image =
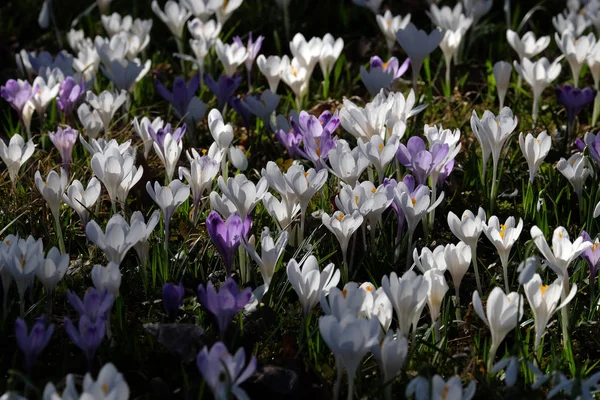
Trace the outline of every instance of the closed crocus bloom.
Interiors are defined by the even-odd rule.
[[[263,204],[268,213],[275,221],[280,231],[289,229],[291,224],[295,217],[300,211],[300,205],[296,202],[289,198],[285,198],[280,201],[270,193],[266,193],[263,199]]]
[[[259,69],[268,81],[269,87],[272,93],[277,93],[277,88],[283,73],[288,67],[290,62],[289,57],[285,55],[281,57],[277,56],[270,56],[266,57],[261,54],[256,60]]]
[[[143,235],[142,226],[135,223],[130,226],[120,214],[114,214],[107,223],[105,232],[103,232],[99,225],[94,221],[90,221],[86,227],[86,234],[89,240],[100,248],[105,254],[107,261],[120,265],[126,254],[140,239]]]
[[[473,262],[477,284],[478,290],[481,289],[480,279],[477,264],[477,255],[476,251],[477,247],[477,242],[483,230],[486,217],[485,211],[479,206],[478,214],[474,215],[470,210],[466,210],[462,215],[460,219],[452,212],[449,212],[447,218],[448,224],[453,234],[459,239],[469,246],[471,250],[471,261]]]
[[[524,284],[524,291],[534,315],[535,327],[535,351],[537,351],[541,343],[541,337],[545,334],[547,324],[556,311],[566,306],[573,298],[577,291],[577,284],[573,285],[570,291],[564,300],[560,302],[562,291],[562,281],[559,277],[551,285],[543,285],[540,275],[536,273],[528,282]]]
[[[457,303],[458,315],[460,315],[460,293],[459,291],[462,280],[468,269],[471,262],[471,248],[463,242],[461,240],[457,245],[449,244],[444,248],[444,255],[443,253],[446,268],[450,273],[453,281]]]
[[[69,318],[65,317],[64,322],[65,330],[73,343],[82,350],[87,359],[89,369],[91,369],[96,351],[100,345],[106,333],[106,322],[103,316],[100,317],[95,320],[91,320],[87,315],[82,315],[79,320],[77,328]]]
[[[127,92],[123,90],[118,94],[114,94],[109,91],[104,91],[97,96],[89,90],[86,95],[86,100],[98,113],[105,131],[108,133],[108,129],[116,111],[118,110],[125,101],[127,97]]]
[[[80,85],[80,89],[75,89],[77,91],[71,93],[71,95],[77,94],[78,90],[85,94],[85,82],[90,82],[94,80],[98,71],[100,64],[100,56],[93,43],[89,39],[80,48],[76,58],[73,59],[73,69],[82,75],[83,79]],[[59,95],[60,97],[60,90]]]
[[[167,181],[171,182],[179,158],[183,149],[183,142],[182,137],[186,130],[186,124],[174,131],[170,130],[170,123],[165,128],[161,128],[157,133],[156,139],[153,144],[153,147],[157,155],[165,167]],[[154,132],[151,127],[149,130],[151,137]]]
[[[129,14],[123,17],[115,12],[110,15],[101,15],[101,21],[104,28],[109,37],[111,37],[117,34],[122,31],[129,31],[131,28],[133,19]]]
[[[122,275],[120,271],[119,265],[109,261],[109,264],[105,267],[101,265],[94,265],[91,272],[92,281],[96,289],[100,291],[106,290],[114,296],[117,297],[119,293],[119,289],[121,284]]]
[[[104,126],[102,120],[98,111],[94,109],[95,110],[90,110],[89,104],[82,104],[77,108],[77,113],[80,121],[85,128],[85,132],[90,139],[96,139],[101,130],[103,130]]]
[[[49,75],[46,79],[41,76],[36,77],[33,82],[34,88],[37,87],[29,101],[40,117],[43,119],[46,108],[54,98],[58,95],[60,82],[59,82],[54,75]]]
[[[233,263],[233,257],[243,238],[247,236],[251,227],[251,222],[250,217],[242,220],[238,213],[233,213],[224,221],[216,211],[211,211],[206,221],[207,231],[216,248],[221,255],[223,259],[228,275],[231,275]]]
[[[164,122],[159,116],[151,121],[148,117],[143,117],[139,122],[137,117],[134,117],[134,121],[132,123],[136,132],[141,139],[143,143],[144,153],[144,158],[148,158],[150,150],[153,146],[154,141],[151,136],[149,132],[149,128],[152,128],[153,131],[157,132],[164,127]]]
[[[535,34],[531,31],[527,32],[520,38],[516,32],[508,29],[506,35],[507,40],[510,45],[517,53],[520,60],[527,58],[531,59],[539,54],[547,48],[551,41],[550,36],[542,36],[536,40]]]
[[[66,272],[69,265],[69,254],[62,254],[56,247],[52,247],[40,264],[36,271],[36,276],[42,283],[48,296],[49,297]]]
[[[381,286],[392,304],[398,321],[398,334],[404,337],[408,337],[412,325],[415,330],[417,325],[413,326],[413,322],[417,322],[427,301],[428,283],[423,276],[418,276],[412,271],[407,271],[401,278],[394,271],[388,276],[383,276]]]
[[[231,0],[227,1],[223,1],[221,5],[216,10],[217,19],[222,25],[228,20],[235,10],[239,8],[243,2],[243,0]]]
[[[573,76],[574,86],[578,88],[579,77],[583,64],[585,64],[586,59],[596,42],[595,37],[593,33],[576,38],[571,31],[566,31],[561,36],[557,33],[555,33],[555,40],[558,47],[568,61]]]
[[[29,375],[31,374],[33,365],[50,340],[54,331],[55,325],[51,324],[46,328],[45,318],[42,316],[37,318],[29,334],[26,322],[21,318],[17,318],[15,322],[15,335],[17,344],[25,357],[27,371]]]
[[[592,75],[594,83],[594,87],[597,91],[600,87],[599,85],[600,83],[600,42],[596,42],[594,46],[590,50],[586,58],[586,62]]]
[[[82,183],[78,180],[74,180],[62,196],[62,200],[74,210],[75,210],[81,219],[85,229],[89,216],[89,210],[98,201],[101,191],[101,183],[96,177],[92,177],[88,183],[87,188],[84,189]]]
[[[405,362],[408,351],[408,342],[406,338],[392,331],[388,331],[381,340],[370,349],[383,375],[383,381],[388,382],[396,377],[400,373]],[[391,399],[391,387],[389,387],[389,391],[386,386],[386,397]]]
[[[494,64],[493,68],[493,72],[496,84],[496,88],[498,93],[499,101],[499,106],[501,110],[504,106],[504,101],[510,82],[511,75],[512,71],[512,66],[510,63],[503,61],[499,61]]]
[[[234,75],[238,67],[245,62],[248,57],[248,52],[245,46],[242,44],[235,42],[231,44],[224,44],[220,39],[216,39],[215,48],[217,55],[225,70],[225,74],[230,77]]]
[[[351,186],[355,186],[357,181],[369,164],[369,161],[359,147],[357,147],[350,149],[348,142],[342,139],[337,139],[336,146],[329,151],[328,156],[330,167],[326,165],[327,169],[345,183]]]
[[[248,180],[244,174],[239,174],[234,177],[228,177],[226,183],[221,175],[218,179],[218,183],[219,187],[223,193],[235,206],[241,218],[245,219],[247,216],[262,199],[268,188],[268,184],[266,178],[261,178],[255,185],[252,181]]]
[[[162,297],[163,305],[167,314],[170,319],[174,319],[176,317],[183,302],[185,292],[182,284],[180,283],[177,285],[173,284],[165,283],[162,288]]]
[[[276,95],[270,90],[266,90],[261,94],[260,98],[255,98],[251,96],[246,96],[244,101],[246,106],[250,112],[260,118],[267,127],[269,125],[271,116],[276,109],[280,102],[280,96]]]
[[[61,167],[60,174],[53,170],[47,176],[46,180],[42,179],[40,172],[36,171],[34,179],[37,188],[48,205],[55,219],[59,219],[60,206],[68,181],[68,177],[65,171]]]
[[[57,100],[57,105],[60,111],[65,115],[70,116],[77,105],[84,95],[85,93],[85,82],[77,83],[72,77],[68,77],[60,83]]]
[[[396,39],[411,61],[411,65],[413,80],[413,89],[417,91],[417,82],[419,73],[425,59],[428,56],[436,49],[444,37],[444,33],[440,29],[435,29],[429,34],[422,30],[417,29],[413,22],[407,24],[405,28],[401,29],[396,32]]]
[[[163,186],[156,182],[154,182],[154,188],[148,181],[146,187],[147,191],[150,196],[160,208],[163,214],[165,229],[165,248],[168,248],[169,228],[171,219],[176,209],[187,200],[190,194],[190,186],[183,184],[180,180],[176,179],[169,183],[169,185]]]
[[[508,217],[503,225],[496,216],[492,216],[489,220],[487,224],[483,223],[483,231],[495,247],[499,254],[504,273],[505,287],[507,293],[509,291],[508,270],[508,261],[511,248],[518,239],[521,233],[523,226],[523,221],[521,218],[516,226],[515,223],[515,217]]]
[[[518,74],[531,86],[533,93],[533,99],[532,118],[534,123],[537,121],[539,105],[539,100],[544,89],[557,78],[561,71],[560,58],[556,59],[552,64],[544,57],[535,62],[530,61],[530,59],[525,57],[520,62],[514,61],[513,64]]]
[[[379,182],[381,185],[385,176],[385,171],[390,162],[393,160],[399,145],[399,136],[393,135],[384,140],[381,136],[373,136],[367,143],[361,138],[358,139],[358,146],[365,156],[377,170]]]
[[[427,151],[424,140],[417,136],[413,136],[408,140],[407,145],[399,144],[396,157],[401,164],[408,168],[415,177],[419,184],[427,184],[427,180],[432,173],[446,160],[449,152],[449,146],[446,144],[435,144]],[[437,184],[437,173],[432,183]]]
[[[203,156],[196,158],[190,157],[188,152],[188,158],[190,161],[190,168],[179,167],[179,179],[185,178],[190,186],[192,194],[194,208],[197,207],[205,191],[212,188],[214,179],[219,172],[219,164],[214,160],[207,156]]]
[[[21,317],[24,317],[25,305],[24,300],[25,292],[32,282],[39,267],[44,261],[43,244],[41,239],[35,240],[31,235],[26,239],[16,239],[5,249],[4,260],[5,268],[10,272],[17,285],[19,297],[21,313]]]
[[[142,232],[140,239],[134,246],[134,248],[142,265],[141,266],[142,273],[146,274],[145,268],[149,259],[150,247],[149,239],[160,219],[160,210],[155,210],[148,219],[147,224],[145,221],[144,216],[139,210],[132,213],[130,221],[131,226],[137,225]]]
[[[262,230],[261,239],[261,255],[259,256],[254,246],[255,239],[253,235],[248,241],[242,240],[242,244],[248,253],[254,260],[258,264],[263,281],[268,286],[270,284],[279,260],[284,251],[288,241],[288,232],[282,231],[275,243],[267,226]]]
[[[529,180],[530,184],[533,184],[536,174],[548,153],[551,147],[552,142],[552,138],[548,135],[546,131],[542,131],[536,138],[529,132],[524,138],[522,133],[519,134],[519,145],[528,165],[529,171]]]
[[[441,305],[444,297],[449,288],[445,279],[443,271],[435,269],[432,269],[425,272],[424,278],[428,283],[427,301],[430,312],[431,318],[434,323],[439,318]]]
[[[446,262],[444,258],[444,246],[440,245],[435,248],[433,252],[427,247],[423,247],[421,251],[420,257],[416,248],[413,252],[413,259],[415,264],[420,271],[424,274],[430,270],[436,270],[442,272],[446,270]]]
[[[20,168],[33,154],[35,149],[35,145],[31,139],[26,143],[21,135],[15,133],[10,140],[8,146],[0,139],[0,155],[7,168],[10,178],[14,185],[16,185],[18,173]]]
[[[285,84],[288,85],[296,97],[298,103],[308,93],[310,76],[307,66],[300,63],[298,59],[294,57],[289,64],[286,64],[285,68],[281,75],[281,77]]]
[[[233,319],[244,307],[249,301],[252,294],[251,288],[246,288],[240,292],[238,285],[232,278],[228,278],[220,287],[218,293],[210,280],[207,284],[205,289],[203,285],[198,285],[198,297],[202,305],[214,315],[217,321],[221,339],[224,339],[227,328]]]
[[[342,38],[335,39],[331,34],[327,33],[322,40],[322,46],[319,61],[320,68],[322,72],[323,76],[329,76],[332,69],[340,55],[344,47],[344,42]]]
[[[300,204],[301,214],[301,235],[304,230],[304,220],[307,208],[312,198],[323,186],[326,183],[328,175],[327,170],[323,169],[317,172],[316,170],[312,168],[305,172],[304,167],[297,165],[292,165],[284,176],[287,183],[296,196]]]
[[[593,169],[588,158],[581,153],[574,153],[568,160],[561,158],[557,164],[556,167],[567,179],[572,186],[576,194],[577,194],[580,206],[582,206],[582,196],[583,186],[588,177],[593,174]]]
[[[165,3],[164,11],[160,9],[158,2],[154,0],[151,5],[152,10],[167,26],[171,32],[177,39],[181,39],[183,35],[183,31],[186,22],[192,14],[184,7],[177,2],[170,0]]]
[[[398,203],[404,214],[407,222],[409,234],[409,251],[407,254],[407,260],[410,260],[410,258],[412,247],[412,236],[419,222],[430,212],[440,204],[444,197],[443,192],[435,202],[431,205],[430,190],[427,186],[421,186],[412,193],[401,193]]]
[[[62,163],[68,176],[69,170],[69,166],[71,161],[72,151],[75,144],[79,135],[78,131],[68,126],[64,128],[58,127],[57,131],[48,133],[50,139],[59,152],[61,156]]]
[[[410,13],[403,17],[400,15],[395,16],[389,11],[391,10],[386,10],[383,15],[376,15],[376,20],[379,27],[381,31],[384,36],[389,50],[392,50],[396,40],[396,32],[401,29],[403,29],[407,26],[411,19],[411,15]]]
[[[319,330],[323,339],[332,352],[336,359],[337,369],[345,368],[348,376],[348,394],[349,398],[353,398],[353,381],[362,360],[372,346],[376,345],[379,339],[379,323],[374,319],[358,319],[351,314],[347,314],[340,320],[330,314],[319,318]],[[338,384],[334,390],[334,398],[338,398],[339,386]],[[338,372],[338,380],[341,384],[341,373]]]
[[[563,105],[567,111],[567,114],[569,126],[573,124],[577,115],[588,106],[593,103],[596,97],[597,91],[588,87],[581,89],[573,87],[569,84],[567,84],[562,87],[557,86],[556,89],[557,100],[559,104]],[[568,126],[569,131],[568,134],[571,135],[571,130]]]
[[[346,273],[345,275],[348,276],[348,266],[346,258],[347,254],[347,250],[350,238],[353,234],[363,223],[363,218],[359,211],[356,211],[352,214],[344,214],[337,210],[331,217],[326,213],[322,213],[322,221],[324,226],[336,236],[341,247]]]
[[[245,391],[239,386],[254,374],[257,362],[256,358],[253,354],[246,365],[246,354],[244,348],[240,347],[234,355],[230,354],[225,344],[221,342],[217,342],[209,349],[206,345],[198,354],[196,360],[196,364],[206,383],[211,390],[215,399],[225,399],[231,394],[239,400],[247,399],[249,398]]]
[[[332,263],[327,265],[321,273],[316,257],[312,255],[301,261],[301,267],[295,259],[289,261],[287,267],[287,276],[301,303],[305,318],[319,301],[322,292],[326,295],[331,288],[338,285],[340,278],[340,272]]]
[[[124,59],[120,60],[113,60],[109,63],[104,60],[104,65],[100,67],[104,74],[114,85],[118,90],[127,91],[133,90],[134,84],[141,80],[149,71],[151,66],[151,60],[147,60],[143,65],[139,59],[129,60]]]
[[[473,292],[473,306],[477,314],[490,329],[492,338],[492,343],[489,351],[487,360],[488,370],[491,370],[496,353],[500,345],[508,333],[517,327],[523,315],[523,297],[516,292],[512,292],[507,295],[499,287],[495,287],[488,297],[485,313],[478,291]]]
[[[439,44],[444,56],[446,65],[446,83],[449,87],[451,80],[450,74],[451,70],[451,63],[453,58],[455,58],[464,35],[464,32],[459,29],[457,30],[446,30],[444,34],[443,38]]]

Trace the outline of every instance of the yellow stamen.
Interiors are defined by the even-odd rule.
[[[542,285],[541,287],[540,285],[540,290],[542,294],[543,295],[548,288],[550,286],[546,285]]]
[[[387,69],[388,63],[389,62],[386,62],[382,64],[383,69]]]
[[[102,390],[106,396],[107,392],[108,394],[108,386],[107,384],[103,384],[102,386]]]
[[[391,26],[392,20],[390,19],[389,18],[386,22],[388,27],[390,27]]]
[[[371,191],[373,194],[376,193],[377,189],[375,188],[374,187]]]
[[[358,207],[359,204],[359,196],[355,196],[355,202]]]
[[[341,213],[337,216],[337,219],[340,221],[342,221],[345,216],[345,214]]]
[[[343,289],[342,293],[344,298],[344,300],[347,296],[347,289]]]
[[[497,126],[500,126],[500,122],[501,121],[497,120],[496,121]]]
[[[559,232],[558,235],[559,238],[562,238],[563,236],[562,232]]]
[[[415,206],[417,202],[416,198],[411,198],[412,203],[413,207]]]
[[[207,149],[202,149],[201,151],[203,155],[206,155],[207,153]]]
[[[541,140],[539,139],[537,139],[537,143],[541,143]]]
[[[370,292],[373,290],[373,286],[369,285],[365,287],[365,291],[366,290]]]
[[[304,172],[304,177],[306,178],[308,176],[308,172]]]
[[[293,77],[297,77],[297,71],[293,65],[292,64],[291,68],[292,74],[295,76]]]
[[[381,143],[378,148],[380,153],[381,151],[382,153],[383,145],[384,147],[383,143]]]

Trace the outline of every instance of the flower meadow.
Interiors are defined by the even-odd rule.
[[[10,43],[1,49],[13,64],[2,70],[0,88],[0,274],[2,302],[0,328],[1,399],[255,399],[259,398],[380,399],[593,399],[600,390],[600,295],[597,284],[600,261],[600,136],[596,130],[600,108],[600,0],[575,0],[533,3],[506,0],[414,1],[351,0],[322,2],[292,0],[26,1],[0,4],[1,35]]]

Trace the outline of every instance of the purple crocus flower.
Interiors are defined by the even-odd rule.
[[[5,99],[18,114],[20,119],[22,119],[22,115],[23,109],[28,100],[32,98],[34,94],[37,90],[37,86],[32,88],[28,81],[9,79],[6,83],[6,85],[0,87],[0,96]]]
[[[165,283],[162,288],[162,298],[164,307],[170,319],[174,319],[178,313],[181,306],[183,302],[184,296],[184,286],[180,283],[177,285]]]
[[[232,214],[224,221],[217,211],[211,211],[206,221],[207,231],[217,250],[222,256],[228,275],[231,275],[233,263],[233,259],[235,252],[241,243],[242,237],[246,238],[250,230],[252,222],[249,216],[243,221],[237,212]]]
[[[371,95],[376,96],[382,89],[389,90],[395,80],[404,74],[408,68],[410,60],[406,59],[404,63],[400,66],[398,59],[392,56],[387,62],[383,62],[379,56],[373,56],[370,60],[370,66],[368,72],[365,67],[361,66],[360,71],[361,79]]]
[[[149,135],[150,135],[154,142],[156,142],[162,150],[164,147],[164,140],[167,134],[171,134],[173,139],[178,142],[181,141],[186,131],[186,124],[184,123],[174,131],[171,124],[168,124],[162,128],[159,128],[156,132],[149,123],[148,127],[147,127]]]
[[[574,144],[577,149],[581,152],[583,152],[584,151],[586,146],[585,142],[580,139],[581,138],[576,138]],[[590,155],[591,153],[591,148],[590,150]]]
[[[206,345],[198,354],[196,360],[197,366],[205,381],[212,391],[214,398],[227,398],[227,393],[232,393],[237,399],[250,398],[239,386],[255,372],[257,362],[256,357],[252,355],[246,367],[246,356],[243,348],[239,348],[234,355],[230,354],[226,346],[221,342],[216,342],[209,351]]]
[[[584,140],[576,139],[575,144],[579,150],[583,152],[586,146],[588,147],[590,156],[593,158],[596,163],[600,165],[600,135],[589,132],[584,135]]]
[[[435,144],[427,151],[425,143],[420,137],[414,136],[408,140],[407,145],[400,144],[396,154],[397,160],[412,172],[420,184],[426,184],[429,176],[433,170],[443,162],[449,150],[448,144]]]
[[[331,135],[336,130],[340,122],[337,111],[333,115],[328,111],[323,112],[318,118],[303,111],[299,114],[298,121],[292,119],[291,123],[294,131],[302,135],[303,148],[296,150],[298,154],[304,158],[310,160],[318,171],[324,167],[323,161],[327,159],[329,151],[336,146],[337,138]]]
[[[398,183],[395,179],[385,178],[384,183],[385,186],[393,186],[395,194],[394,199],[391,204],[391,207],[395,213],[397,218],[397,223],[398,227],[397,232],[397,242],[400,238],[404,227],[405,220],[405,216],[403,211],[399,204],[400,195],[400,191],[396,195],[396,188],[398,187]],[[416,186],[415,178],[411,175],[406,175],[401,182],[403,186],[401,191],[406,191],[410,193],[412,198],[421,185]]]
[[[86,290],[83,301],[76,295],[68,289],[67,292],[67,298],[75,310],[82,316],[87,316],[90,320],[95,321],[100,318],[104,319],[112,307],[114,300],[114,296],[105,289],[102,293],[93,287],[91,287]]]
[[[204,73],[203,78],[205,83],[208,87],[217,97],[217,107],[219,111],[222,111],[225,105],[236,90],[241,82],[242,78],[241,76],[237,75],[230,77],[224,74],[220,75],[217,84],[213,79],[208,73]]]
[[[408,69],[411,60],[407,58],[401,65],[396,57],[391,57],[387,62],[383,62],[381,58],[377,56],[373,56],[370,60],[370,68],[382,68],[386,72],[392,74],[394,80],[400,78]]]
[[[246,127],[248,128],[250,125],[250,121],[251,115],[250,111],[246,105],[245,101],[238,97],[232,96],[229,100],[229,105],[235,110],[237,114],[241,116],[243,120]]]
[[[441,170],[437,180],[437,185],[439,186],[443,186],[443,185],[450,174],[453,170],[455,164],[455,160],[453,159],[452,159],[445,164]]]
[[[581,235],[584,240],[593,244],[590,248],[586,249],[580,256],[586,261],[590,271],[590,287],[595,288],[598,269],[600,266],[600,243],[598,239],[592,240],[588,233],[584,230]]]
[[[72,77],[68,77],[60,84],[57,99],[57,104],[59,109],[64,115],[69,116],[72,114],[75,108],[83,97],[86,90],[85,82],[83,80],[79,85]]]
[[[183,118],[188,112],[188,108],[198,89],[200,82],[200,74],[195,74],[188,84],[183,76],[176,77],[173,83],[173,88],[171,93],[157,78],[154,81],[155,88],[159,95],[173,106],[179,118]]]
[[[50,139],[61,155],[62,163],[68,175],[69,172],[69,166],[71,161],[72,151],[75,144],[79,136],[79,132],[67,125],[65,129],[58,127],[57,131],[48,133]]]
[[[15,334],[18,346],[24,354],[26,362],[27,372],[30,376],[33,365],[38,357],[47,345],[54,331],[54,324],[49,325],[46,329],[45,318],[42,316],[36,320],[29,334],[26,322],[22,318],[18,318],[15,322]]]
[[[575,88],[569,84],[567,84],[562,87],[556,86],[557,101],[567,109],[568,121],[570,125],[574,122],[575,118],[579,113],[582,110],[593,102],[596,96],[596,90],[589,88],[579,89],[581,88]]]
[[[81,315],[78,324],[78,328],[75,327],[73,323],[69,318],[65,317],[64,322],[65,329],[72,342],[84,352],[88,362],[88,370],[91,370],[95,354],[105,335],[106,331],[106,325],[105,318],[101,316],[95,320],[90,319],[87,315]]]
[[[251,73],[255,59],[257,57],[263,42],[264,38],[263,36],[259,36],[256,41],[253,41],[252,31],[251,33],[250,31],[247,45],[245,46],[247,50],[248,56],[245,62],[245,66],[247,71],[248,87],[250,92],[252,87],[251,82]],[[239,36],[233,38],[234,42],[241,46],[244,46],[243,42]]]
[[[276,139],[286,148],[290,157],[293,158],[297,155],[299,150],[299,146],[302,141],[302,134],[296,132],[292,129],[286,133],[283,129],[279,129],[275,134]]]
[[[218,293],[212,282],[208,282],[205,289],[202,284],[198,286],[198,297],[201,304],[213,314],[216,318],[221,338],[223,339],[227,328],[235,315],[240,312],[249,301],[252,294],[251,288],[247,288],[240,292],[238,285],[232,278],[228,278],[220,287]]]

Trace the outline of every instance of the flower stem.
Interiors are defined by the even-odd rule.
[[[457,320],[463,321],[462,320],[462,318],[460,304],[460,299],[459,286],[456,286],[455,289],[456,306],[455,313]]]
[[[508,272],[507,263],[503,260],[502,259],[502,264],[504,280],[505,284],[505,291],[507,294],[510,293],[509,283],[508,278]]]
[[[476,247],[471,247],[471,251],[472,261],[474,267],[477,289],[479,293],[483,293],[481,284],[480,279],[477,260]]]
[[[353,394],[354,388],[353,379],[350,378],[350,376],[348,376],[348,389],[347,400],[352,400],[353,398]]]
[[[413,238],[413,230],[409,229],[408,238],[408,242],[406,258],[405,263],[405,271],[407,271],[412,263],[410,263],[410,260],[412,256]]]
[[[298,239],[299,243],[301,246],[304,239],[305,219],[306,210],[306,206],[301,206],[300,219],[300,227]]]
[[[492,345],[488,354],[487,362],[486,366],[487,368],[487,372],[490,373],[492,369],[497,350],[497,345],[493,344]]]
[[[54,217],[55,226],[59,245],[59,248],[62,254],[65,254],[66,252],[62,230],[60,223],[59,216],[57,215],[53,215]]]
[[[563,343],[565,350],[567,350],[568,346],[567,342],[569,337],[568,328],[569,323],[568,314],[568,307],[564,306],[561,310],[562,329]],[[561,301],[564,301],[568,295],[570,290],[569,278],[566,272],[563,276],[563,285],[561,297]]]

